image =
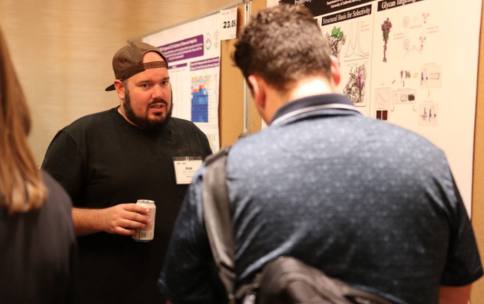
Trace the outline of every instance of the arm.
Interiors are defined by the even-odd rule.
[[[450,179],[448,194],[449,225],[450,229],[449,244],[446,263],[440,284],[439,295],[439,304],[467,304],[470,298],[471,284],[477,280],[482,276],[483,272],[481,261],[472,226],[456,184],[449,169],[449,181]]]
[[[85,174],[84,165],[84,157],[76,142],[65,129],[63,129],[57,133],[49,145],[42,164],[42,168],[52,176],[64,189],[69,195],[75,206],[81,196]]]
[[[104,232],[129,236],[134,234],[136,229],[144,228],[148,222],[149,218],[145,209],[139,205],[133,204],[119,204],[108,208],[100,209],[84,209],[80,208],[87,176],[86,153],[77,142],[70,134],[66,128],[57,133],[49,146],[43,161],[42,167],[54,177],[63,187],[68,193],[74,202],[75,208],[72,209],[72,217],[75,231],[77,235],[84,235],[99,232]]]
[[[119,204],[108,208],[98,209],[94,209],[72,208],[72,215],[75,231],[77,235],[85,235],[100,232],[104,232],[129,236],[134,234],[136,229],[144,229],[148,223],[149,219],[148,211],[143,207],[130,202],[126,204]]]
[[[194,124],[195,123],[190,122],[190,123],[185,130],[184,128],[185,137],[187,138],[191,138],[193,143],[189,144],[195,148],[194,152],[195,151],[199,151],[198,152],[196,152],[201,154],[203,160],[205,160],[205,158],[213,153],[211,149],[209,141],[207,135]]]
[[[160,288],[165,297],[169,299],[172,303],[223,303],[226,299],[225,291],[223,286],[218,278],[214,264],[202,219],[202,198],[203,181],[200,174],[201,169],[196,175],[193,182],[188,191],[177,219],[170,241],[168,250],[165,258],[163,270],[160,276],[159,282]]]
[[[441,286],[439,292],[439,304],[466,304],[469,302],[471,287],[471,285],[465,285],[467,286],[457,287]]]
[[[213,153],[211,149],[210,144],[207,137],[203,132],[202,134],[202,144],[204,152],[203,158],[204,160],[207,156],[212,154]]]

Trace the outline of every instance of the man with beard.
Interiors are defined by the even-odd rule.
[[[168,72],[167,60],[157,48],[141,42],[130,43],[116,53],[113,58],[115,81],[105,90],[115,90],[120,100],[118,107],[81,118],[59,131],[49,146],[42,167],[62,184],[73,200],[74,206],[72,214],[80,250],[79,303],[163,303],[157,287],[157,278],[161,268],[170,234],[187,186],[181,183],[179,177],[187,171],[193,162],[199,163],[211,152],[207,138],[192,122],[172,117],[172,92]],[[149,224],[149,217],[146,210],[135,203],[138,199],[148,199],[156,202],[155,237],[150,242],[136,242],[132,237],[137,229],[144,228]]]

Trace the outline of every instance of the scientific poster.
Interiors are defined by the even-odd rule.
[[[166,29],[154,34],[144,37],[143,41],[158,47],[167,58],[169,65],[169,74],[173,92],[173,116],[192,121],[207,135],[212,149],[215,153],[219,148],[219,133],[218,116],[220,69],[220,55],[219,20],[218,14],[214,14],[188,23]]]
[[[471,205],[473,149],[477,80],[481,1],[433,0],[283,0],[279,3],[303,4],[311,10],[321,28],[322,35],[328,39],[332,54],[339,59],[342,75],[339,91],[350,98],[354,104],[363,114],[405,127],[422,135],[445,151],[469,213]]]

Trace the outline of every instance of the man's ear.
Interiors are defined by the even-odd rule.
[[[331,84],[335,87],[337,87],[339,84],[341,80],[341,75],[339,61],[335,56],[331,56],[331,80],[330,78]]]
[[[115,89],[118,96],[121,100],[124,100],[125,98],[125,87],[122,81],[118,80],[115,80],[114,83]]]
[[[252,96],[259,111],[264,109],[266,105],[266,94],[264,86],[262,82],[261,78],[255,75],[252,75],[248,76],[247,81],[251,90]]]

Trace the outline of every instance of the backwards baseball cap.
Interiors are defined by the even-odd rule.
[[[143,42],[136,42],[128,41],[128,44],[117,51],[113,57],[112,64],[115,76],[115,79],[123,81],[138,73],[151,68],[167,68],[167,61],[165,57],[158,48]],[[143,57],[148,52],[156,52],[162,57],[164,61],[156,61],[143,63]],[[104,90],[107,91],[111,91],[115,89],[114,82]]]

